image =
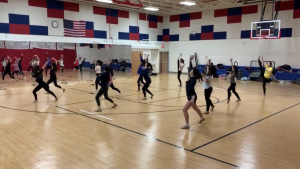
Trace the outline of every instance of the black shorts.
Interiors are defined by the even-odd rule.
[[[74,69],[79,69],[79,66],[74,66]]]
[[[191,96],[187,96],[188,101],[191,102],[196,103],[197,99],[197,95],[193,95]]]
[[[96,77],[97,77],[102,74],[100,73],[96,73]]]

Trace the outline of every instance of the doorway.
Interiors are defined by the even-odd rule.
[[[132,76],[136,76],[138,75],[137,72],[138,68],[139,68],[141,60],[140,62],[140,54],[142,54],[142,52],[131,52],[131,56],[132,68]]]
[[[160,73],[167,73],[168,71],[168,52],[160,52]]]

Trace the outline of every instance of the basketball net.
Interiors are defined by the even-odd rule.
[[[259,36],[258,40],[259,38],[259,44],[263,44],[265,39],[266,39],[266,35],[263,35]]]

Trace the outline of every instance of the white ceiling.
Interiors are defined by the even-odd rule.
[[[189,7],[182,5],[179,4],[179,2],[184,0],[128,0],[132,3],[136,4],[140,4],[139,1],[143,4],[144,7],[151,6],[158,7],[160,11],[154,12],[148,11],[143,9],[143,7],[137,7],[126,5],[113,3],[113,4],[102,3],[98,2],[95,0],[61,0],[63,1],[72,2],[96,6],[100,6],[110,8],[119,9],[137,12],[144,13],[154,14],[164,16],[172,15],[177,14],[188,13],[200,11],[205,11],[218,9],[234,7],[241,6],[244,4],[242,2],[238,3],[238,1],[248,2],[252,1],[262,1],[260,0],[193,0],[197,3],[195,6]],[[119,1],[125,2],[126,0],[116,0]]]

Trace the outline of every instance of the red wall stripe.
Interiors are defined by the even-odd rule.
[[[40,7],[47,8],[47,0],[28,0],[28,5],[31,6]],[[6,0],[0,0],[0,2],[4,1]]]
[[[227,24],[237,23],[241,23],[242,19],[242,15],[235,15],[231,16],[228,16],[227,19]]]
[[[47,10],[47,16],[51,18],[57,18],[64,19],[64,10],[50,9],[49,7]]]
[[[198,19],[202,19],[202,12],[194,12],[196,13],[192,13],[190,14],[190,18],[191,20]]]
[[[75,3],[68,2],[64,2],[64,10],[70,11],[79,12],[79,4]]]
[[[185,20],[187,21],[180,21],[179,23],[179,27],[182,28],[186,27],[190,27],[190,20]]]
[[[174,22],[179,21],[179,15],[174,15],[170,16],[170,22]]]
[[[30,27],[29,25],[15,24],[9,24],[10,33],[13,34],[28,34],[26,35],[30,34]]]
[[[139,13],[139,20],[145,20],[146,22],[146,14],[142,13]]]
[[[243,16],[245,14],[254,14],[258,12],[258,5],[252,5],[250,6],[243,6],[242,8],[242,12]]]
[[[106,13],[106,8],[93,6],[93,14],[102,15],[104,15],[105,17]]]
[[[219,10],[215,10],[214,13],[214,17],[220,17],[227,16],[227,9],[217,9]]]
[[[129,18],[129,11],[119,10],[118,11],[118,17],[125,18]]]
[[[280,4],[279,11],[288,10],[293,10],[294,8],[294,1],[282,1]],[[278,2],[276,2],[275,5],[275,9],[274,10],[276,11],[278,6]]]

